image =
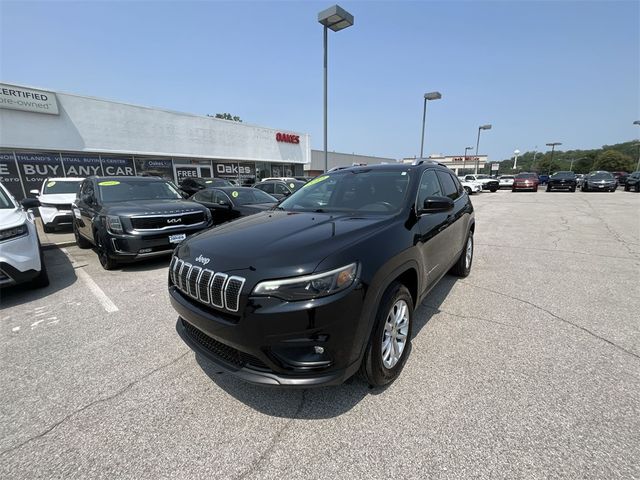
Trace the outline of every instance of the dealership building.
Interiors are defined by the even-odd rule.
[[[16,198],[21,199],[32,189],[39,188],[46,177],[102,175],[109,176],[136,175],[159,175],[177,182],[188,176],[232,178],[244,183],[252,183],[264,177],[299,176],[305,175],[305,165],[311,162],[310,136],[306,133],[252,125],[205,116],[195,115],[12,84],[4,84],[0,85],[0,180]]]

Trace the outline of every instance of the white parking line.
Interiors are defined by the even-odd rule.
[[[66,249],[62,248],[62,252],[68,257],[75,269],[77,276],[82,280],[108,313],[113,313],[119,311],[118,307],[111,300],[83,268],[75,268],[75,261]]]

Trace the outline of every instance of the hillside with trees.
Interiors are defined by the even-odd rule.
[[[518,158],[516,170],[513,170],[513,158],[500,161],[500,174],[514,173],[526,171],[535,172],[542,174],[562,170],[572,170],[576,173],[587,173],[594,170],[621,171],[631,172],[636,170],[640,151],[640,143],[636,140],[612,145],[604,145],[600,149],[584,150],[555,150],[552,164],[551,159],[551,151],[543,152],[528,151],[522,154]]]

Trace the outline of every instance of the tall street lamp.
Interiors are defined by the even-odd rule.
[[[324,26],[324,41],[323,45],[324,49],[324,171],[327,172],[328,168],[328,162],[327,105],[327,75],[328,53],[328,28],[335,32],[348,28],[354,24],[354,17],[349,13],[337,5],[335,5],[323,11],[318,14],[318,21]]]
[[[465,147],[464,154],[463,166],[463,170],[467,170],[466,169],[467,151],[470,150],[474,149],[473,148],[472,146],[467,146],[469,147]]]
[[[517,160],[520,153],[519,149],[515,149],[517,150],[514,150],[514,159],[513,170],[515,170],[517,166]]]
[[[638,158],[638,163],[636,169],[636,171],[640,171],[640,145],[639,143]],[[637,120],[632,123],[635,125],[636,125],[640,126],[640,120]]]
[[[423,152],[424,142],[425,130],[426,116],[427,100],[437,100],[443,98],[440,92],[435,91],[435,92],[424,93],[424,106],[423,110],[422,129],[421,141],[420,158],[423,158]]]
[[[552,148],[551,157],[549,165],[549,171],[546,173],[550,173],[552,165],[553,165],[553,161],[555,146],[558,146],[563,144],[560,142],[552,142],[550,143],[546,143],[547,146],[551,146]]]
[[[487,125],[482,125],[478,128],[478,132],[476,148],[475,172],[476,175],[478,173],[479,161],[478,153],[480,136],[481,130],[489,130],[493,127],[492,126],[491,124],[485,124]]]

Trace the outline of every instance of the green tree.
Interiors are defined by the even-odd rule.
[[[634,165],[633,160],[630,156],[615,150],[606,150],[598,155],[594,163],[594,170],[619,171],[624,171],[629,172],[633,170]]]

